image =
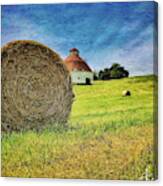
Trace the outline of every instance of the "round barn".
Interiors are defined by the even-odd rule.
[[[79,55],[79,50],[75,48],[72,48],[70,51],[70,52],[69,56],[65,59],[65,64],[67,65],[68,69],[69,70],[71,74],[72,82],[75,84],[92,84],[93,78],[93,73],[91,69],[88,65]]]

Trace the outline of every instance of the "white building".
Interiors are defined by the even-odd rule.
[[[71,74],[72,82],[75,84],[92,84],[93,82],[93,73],[91,69],[88,65],[79,55],[79,50],[75,48],[74,48],[70,50],[70,52],[69,56],[65,59],[65,63],[68,68],[68,70],[69,70]]]

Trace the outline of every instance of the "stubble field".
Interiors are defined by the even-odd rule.
[[[91,86],[74,85],[75,98],[71,114],[69,119],[69,123],[68,127],[48,128],[40,132],[32,131],[28,131],[19,133],[5,134],[2,137],[2,176],[27,177],[71,178],[92,179],[110,179],[149,180],[157,177],[157,170],[155,153],[155,141],[154,136],[156,127],[154,123],[153,111],[154,103],[154,76],[143,76],[141,77],[133,77],[120,80],[102,81],[97,81]],[[122,91],[127,89],[131,90],[131,96],[127,97],[122,97]]]

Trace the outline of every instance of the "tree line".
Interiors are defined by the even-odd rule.
[[[105,69],[98,71],[100,72],[94,72],[94,80],[104,80],[117,79],[124,78],[129,76],[129,71],[127,71],[124,67],[117,63],[115,63],[109,68],[103,68]]]

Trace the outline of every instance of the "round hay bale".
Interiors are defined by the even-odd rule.
[[[125,90],[122,92],[122,96],[131,96],[131,92],[129,90]]]
[[[33,41],[23,40],[18,41],[14,41],[9,43],[2,48],[2,117],[2,131],[17,131],[29,129],[40,129],[45,127],[50,124],[53,125],[57,123],[60,124],[66,123],[68,117],[71,110],[71,106],[73,101],[73,95],[70,75],[68,71],[66,66],[62,62],[62,60],[58,54],[47,47],[37,42]]]

